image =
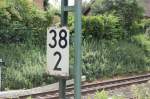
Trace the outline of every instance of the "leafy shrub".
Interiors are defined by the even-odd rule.
[[[74,16],[69,16],[68,19],[68,27],[70,31],[70,34],[73,35],[74,33]],[[82,22],[82,24],[83,24],[83,23]],[[83,28],[83,27],[82,26],[82,28]]]
[[[150,19],[143,19],[141,23],[142,23],[143,27],[145,30],[149,27],[150,27]]]
[[[91,38],[102,39],[109,39],[107,40],[114,39],[118,39],[122,38],[123,30],[122,32],[122,27],[120,27],[119,20],[119,18],[112,15],[102,15],[98,16],[95,16],[83,17],[83,36],[86,38],[93,37]]]
[[[82,34],[83,38],[87,39],[91,38],[98,39],[108,39],[106,40],[115,39],[121,39],[123,36],[123,30],[119,23],[119,18],[114,16],[110,14],[109,15],[105,14],[105,15],[94,16],[90,16],[86,17],[87,16],[82,17]],[[70,16],[72,17],[69,17],[69,23],[68,25],[71,31],[70,30],[71,35],[74,35],[74,17]]]
[[[147,55],[146,61],[149,62],[150,62],[150,40],[146,38],[148,37],[143,34],[139,34],[132,37],[132,42],[133,42],[137,45],[141,47],[145,52],[146,57]]]
[[[101,91],[97,91],[95,94],[94,98],[89,96],[88,97],[87,99],[125,99],[123,96],[119,96],[115,95],[111,96],[110,97],[109,92],[103,90]]]
[[[146,31],[150,26],[150,19],[143,19],[138,22],[135,22],[134,28],[135,26],[139,27],[135,29],[140,31],[140,33],[142,33],[146,32]]]
[[[1,22],[0,31],[0,36],[1,34],[0,42],[6,43],[31,41],[31,44],[33,41],[33,43],[42,45],[45,44],[46,34],[46,28],[50,25],[51,19],[51,14],[48,14],[51,12],[46,12],[38,10],[29,0],[7,0],[6,7],[0,8],[0,24]]]
[[[100,91],[102,92],[97,92],[94,98],[95,99],[108,99],[109,97],[108,92],[104,91]]]
[[[127,37],[131,37],[134,33],[134,32],[136,33],[137,32],[135,28],[134,29],[135,22],[138,22],[143,16],[144,9],[141,7],[139,5],[136,0],[96,0],[95,4],[92,7],[92,14],[97,15],[99,15],[107,13],[112,13],[116,16],[120,18],[120,22],[125,32],[125,36]]]

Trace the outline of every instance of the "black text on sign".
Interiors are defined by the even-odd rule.
[[[48,29],[47,34],[47,60],[48,70],[50,74],[51,75],[58,76],[62,76],[66,77],[69,76],[69,32],[66,27],[58,28],[52,27]]]

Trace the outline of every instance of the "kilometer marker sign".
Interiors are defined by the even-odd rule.
[[[54,27],[52,27],[47,30],[47,61],[48,71],[50,75],[59,76],[65,77],[69,76],[69,30],[65,27],[58,28]]]

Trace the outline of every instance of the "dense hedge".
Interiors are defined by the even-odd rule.
[[[83,25],[83,36],[86,38],[90,38],[88,37],[99,39],[119,39],[123,37],[123,30],[120,24],[119,23],[119,18],[115,16],[111,15],[102,15],[98,16],[93,16],[83,17],[82,23]]]
[[[52,13],[51,13],[48,11],[46,12],[39,10],[28,0],[5,0],[8,2],[6,2],[4,7],[0,8],[0,29],[0,35],[1,35],[0,39],[0,43],[9,43],[24,42],[28,41],[38,44],[36,45],[40,45],[45,44],[46,40],[46,28],[50,25]]]
[[[134,35],[145,32],[146,28],[150,26],[150,22],[149,19],[145,19],[138,21],[133,22],[131,28],[130,26],[130,31],[127,31],[123,24],[122,23],[120,18],[112,14],[102,14],[104,15],[88,16],[83,16],[82,19],[82,35],[84,39],[94,38],[95,39],[104,39],[108,40],[117,39],[129,39]],[[74,17],[70,16],[72,17],[69,17],[69,23],[68,25],[72,35],[74,34]]]
[[[91,9],[92,9],[91,14],[94,15],[101,15],[107,13],[113,13],[114,15],[119,17],[121,21],[120,22],[125,31],[126,38],[127,37],[129,37],[136,33],[137,33],[137,32],[134,26],[135,26],[135,22],[139,21],[143,18],[144,12],[144,10],[139,4],[143,1],[141,0],[138,4],[137,0],[96,0]]]

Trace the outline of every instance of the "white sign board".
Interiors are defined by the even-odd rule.
[[[47,30],[47,62],[48,70],[50,75],[58,76],[62,76],[65,77],[69,76],[69,32],[66,27],[58,28],[52,27]]]

